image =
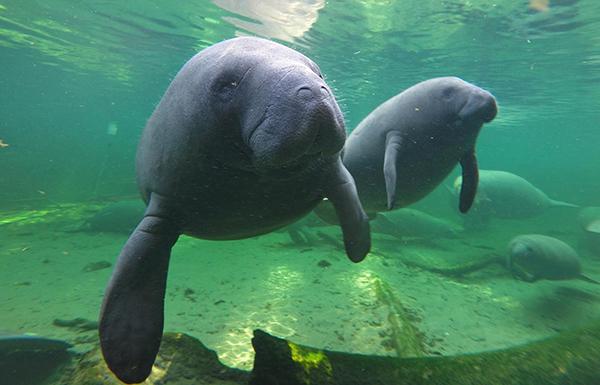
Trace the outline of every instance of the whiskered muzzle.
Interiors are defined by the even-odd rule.
[[[476,119],[487,123],[491,121],[496,117],[498,110],[496,100],[492,94],[484,90],[476,88],[469,96],[465,104],[459,112],[459,117],[463,120],[469,120]]]
[[[306,157],[315,157],[332,155],[340,151],[343,147],[346,135],[343,118],[336,102],[328,89],[319,81],[311,84],[304,83],[294,88],[293,95],[288,95],[287,101],[271,108],[270,112],[267,117],[253,133],[249,144],[252,149],[256,166],[274,169],[297,161],[301,161]]]

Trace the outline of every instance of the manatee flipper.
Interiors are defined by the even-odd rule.
[[[401,135],[396,131],[392,131],[387,134],[385,147],[384,162],[384,169],[383,169],[386,188],[387,196],[387,209],[390,210],[394,208],[396,197],[396,186],[397,174],[396,170],[397,164],[397,158],[401,145]]]
[[[362,261],[370,250],[371,243],[370,234],[369,220],[363,209],[359,199],[355,183],[351,175],[343,165],[340,158],[335,166],[333,180],[326,189],[325,194],[328,199],[333,205],[337,214],[342,230],[346,252],[351,261],[356,262]]]
[[[577,278],[580,280],[591,283],[595,284],[600,285],[600,282],[593,279],[582,274],[580,274]]]
[[[529,283],[533,283],[539,280],[539,277],[538,277],[527,272],[520,268],[514,268],[511,272],[513,277],[516,279]]]
[[[472,150],[464,154],[465,155],[459,160],[462,168],[462,182],[459,201],[459,209],[461,213],[466,213],[471,207],[474,201],[476,194],[479,178],[479,174],[476,156],[474,150]]]
[[[561,201],[550,199],[549,202],[549,206],[552,207],[561,207],[578,208],[581,206],[574,204],[562,201]]]
[[[309,242],[303,237],[303,233],[298,228],[290,226],[287,230],[287,232],[289,236],[293,243],[297,246],[304,246]]]
[[[514,263],[513,262],[512,256],[508,256],[506,260],[506,267],[511,274],[514,279],[520,280],[525,282],[532,283],[538,280],[539,278],[527,272],[522,268]]]
[[[161,198],[153,194],[143,218],[126,243],[119,256],[113,274],[107,287],[101,311],[99,327],[100,341],[103,355],[108,366],[120,380],[126,383],[139,383],[146,379],[152,368],[161,340],[163,329],[163,312],[167,273],[171,249],[180,234],[174,221],[160,214],[166,211],[161,210]]]
[[[371,219],[377,221],[376,224],[377,224],[384,227],[385,228],[390,230],[388,231],[381,231],[381,234],[382,233],[393,236],[399,239],[402,239],[402,234],[396,231],[396,224],[389,219],[383,214],[382,213],[378,213],[375,219]],[[376,231],[374,230],[374,232],[378,232]]]

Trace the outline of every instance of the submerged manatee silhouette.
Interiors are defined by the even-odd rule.
[[[580,210],[578,217],[578,221],[581,227],[585,232],[600,236],[600,207],[585,207]]]
[[[578,221],[583,231],[583,239],[586,246],[594,255],[599,256],[600,254],[600,207],[586,207],[581,209],[578,215]]]
[[[465,183],[460,194],[460,210],[465,213],[471,206],[478,183],[478,172],[475,154],[475,142],[483,124],[494,119],[497,112],[496,100],[489,92],[455,77],[443,77],[426,80],[411,87],[380,105],[366,117],[348,137],[343,154],[343,162],[354,178],[364,207],[369,215],[389,209],[404,207],[426,197],[460,162]]]
[[[580,260],[576,251],[566,243],[556,238],[538,234],[527,234],[520,235],[512,239],[509,244],[509,253],[506,263],[509,270],[517,277],[528,282],[533,282],[541,279],[554,280],[581,279],[593,283],[598,284],[600,283],[582,274],[582,269]]]
[[[579,207],[576,205],[551,199],[542,191],[525,179],[515,174],[509,172],[496,170],[480,170],[479,188],[475,199],[473,212],[485,219],[489,217],[494,217],[508,219],[517,219],[534,217],[541,214],[549,208],[558,207]],[[462,177],[458,176],[455,180],[453,185],[455,193],[459,190],[462,183]]]
[[[309,212],[326,196],[334,204],[343,230],[346,251],[351,260],[357,262],[364,258],[371,247],[368,220],[360,204],[353,179],[341,162],[340,154],[345,138],[343,118],[331,90],[324,81],[316,64],[297,51],[264,39],[243,37],[220,42],[202,51],[185,64],[170,85],[146,126],[137,152],[137,180],[147,208],[143,218],[123,248],[106,291],[99,323],[101,347],[108,366],[122,381],[129,383],[141,382],[149,375],[160,344],[163,327],[163,310],[170,251],[180,234],[215,240],[239,239],[267,233],[295,221]]]

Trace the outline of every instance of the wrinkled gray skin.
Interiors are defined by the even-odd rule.
[[[346,250],[351,260],[357,262],[364,258],[370,247],[369,222],[360,204],[352,178],[341,163],[340,154],[346,136],[342,115],[330,89],[324,81],[317,66],[302,54],[281,45],[262,39],[245,37],[229,40],[209,47],[192,58],[177,74],[148,122],[141,139],[137,155],[137,180],[147,207],[144,217],[123,248],[106,291],[101,311],[99,328],[102,351],[109,367],[124,383],[142,382],[149,374],[159,347],[163,326],[163,306],[170,252],[180,234],[215,240],[239,239],[267,233],[301,218],[325,197],[334,203],[343,231]]]
[[[482,221],[490,217],[509,219],[518,219],[534,217],[540,215],[549,208],[558,207],[579,207],[570,203],[550,199],[545,193],[523,178],[510,172],[494,170],[479,170],[479,186],[474,203],[472,214],[480,216]],[[462,177],[458,176],[454,182],[454,192],[458,194],[462,181]]]
[[[383,103],[367,116],[348,137],[343,154],[343,162],[354,178],[364,207],[369,216],[385,210],[404,207],[423,198],[439,185],[459,162],[462,167],[462,174],[466,182],[460,194],[460,212],[466,212],[471,205],[477,188],[478,172],[475,154],[475,142],[483,124],[492,120],[496,116],[497,108],[494,97],[486,91],[455,77],[433,78],[417,84]]]
[[[579,256],[573,248],[561,240],[548,236],[536,234],[527,234],[518,236],[511,240],[508,247],[509,251],[506,263],[508,268],[516,277],[528,282],[534,282],[541,279],[554,280],[583,279],[590,282],[597,283],[597,282],[582,275]]]

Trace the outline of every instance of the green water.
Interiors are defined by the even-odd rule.
[[[477,146],[480,168],[511,171],[525,178],[554,198],[584,206],[600,206],[600,2],[593,0],[511,1],[358,0],[277,2],[273,1],[140,1],[0,0],[0,138],[5,145],[0,149],[0,329],[16,333],[31,332],[76,341],[74,334],[52,326],[52,319],[81,317],[95,319],[110,268],[84,275],[82,268],[101,259],[112,263],[126,236],[70,232],[77,224],[108,201],[137,197],[133,163],[137,143],[146,121],[174,75],[192,55],[211,44],[242,34],[268,37],[300,51],[318,63],[342,108],[349,132],[379,104],[417,82],[434,77],[456,75],[494,93],[500,109],[496,119],[483,127]],[[532,286],[516,282],[500,271],[457,282],[402,265],[394,255],[437,257],[450,262],[491,249],[503,254],[507,239],[523,231],[557,234],[577,248],[590,275],[600,279],[599,255],[583,247],[575,210],[547,213],[531,220],[495,221],[488,230],[433,246],[427,242],[404,244],[389,238],[374,238],[375,257],[359,270],[344,259],[343,252],[328,244],[313,245],[308,252],[292,244],[284,232],[241,242],[213,243],[185,238],[176,249],[169,285],[174,310],[167,313],[167,329],[191,333],[219,352],[228,332],[249,338],[247,330],[265,326],[265,318],[233,316],[243,306],[260,308],[264,316],[272,308],[267,294],[240,295],[236,308],[228,297],[232,291],[251,292],[257,285],[241,281],[249,268],[257,282],[265,281],[264,290],[290,290],[278,295],[277,327],[272,332],[316,346],[328,335],[343,336],[323,348],[381,354],[380,340],[361,327],[364,339],[345,333],[343,325],[353,323],[352,300],[339,298],[341,330],[327,324],[330,315],[307,327],[304,310],[328,307],[327,299],[302,296],[312,281],[342,282],[348,293],[374,275],[387,279],[421,315],[424,333],[431,339],[447,339],[447,347],[429,349],[445,355],[505,347],[568,329],[600,316],[600,290],[580,282],[544,282]],[[472,322],[453,326],[462,331],[454,339],[444,304],[436,302],[436,293],[460,287],[464,294],[481,291],[482,304]],[[415,207],[462,225],[442,187]],[[505,321],[516,326],[477,333],[503,303]],[[247,343],[239,354],[231,347],[228,363],[250,369]],[[323,259],[334,262],[333,271],[316,265]],[[183,297],[186,281],[198,298]],[[379,311],[376,305],[363,307],[361,316]],[[206,314],[199,324],[187,317],[192,313]],[[465,244],[485,246],[477,253]],[[207,320],[218,307],[217,321]],[[343,298],[344,288],[331,290]],[[252,254],[251,263],[239,254]],[[339,238],[337,229],[331,228],[331,236]]]

